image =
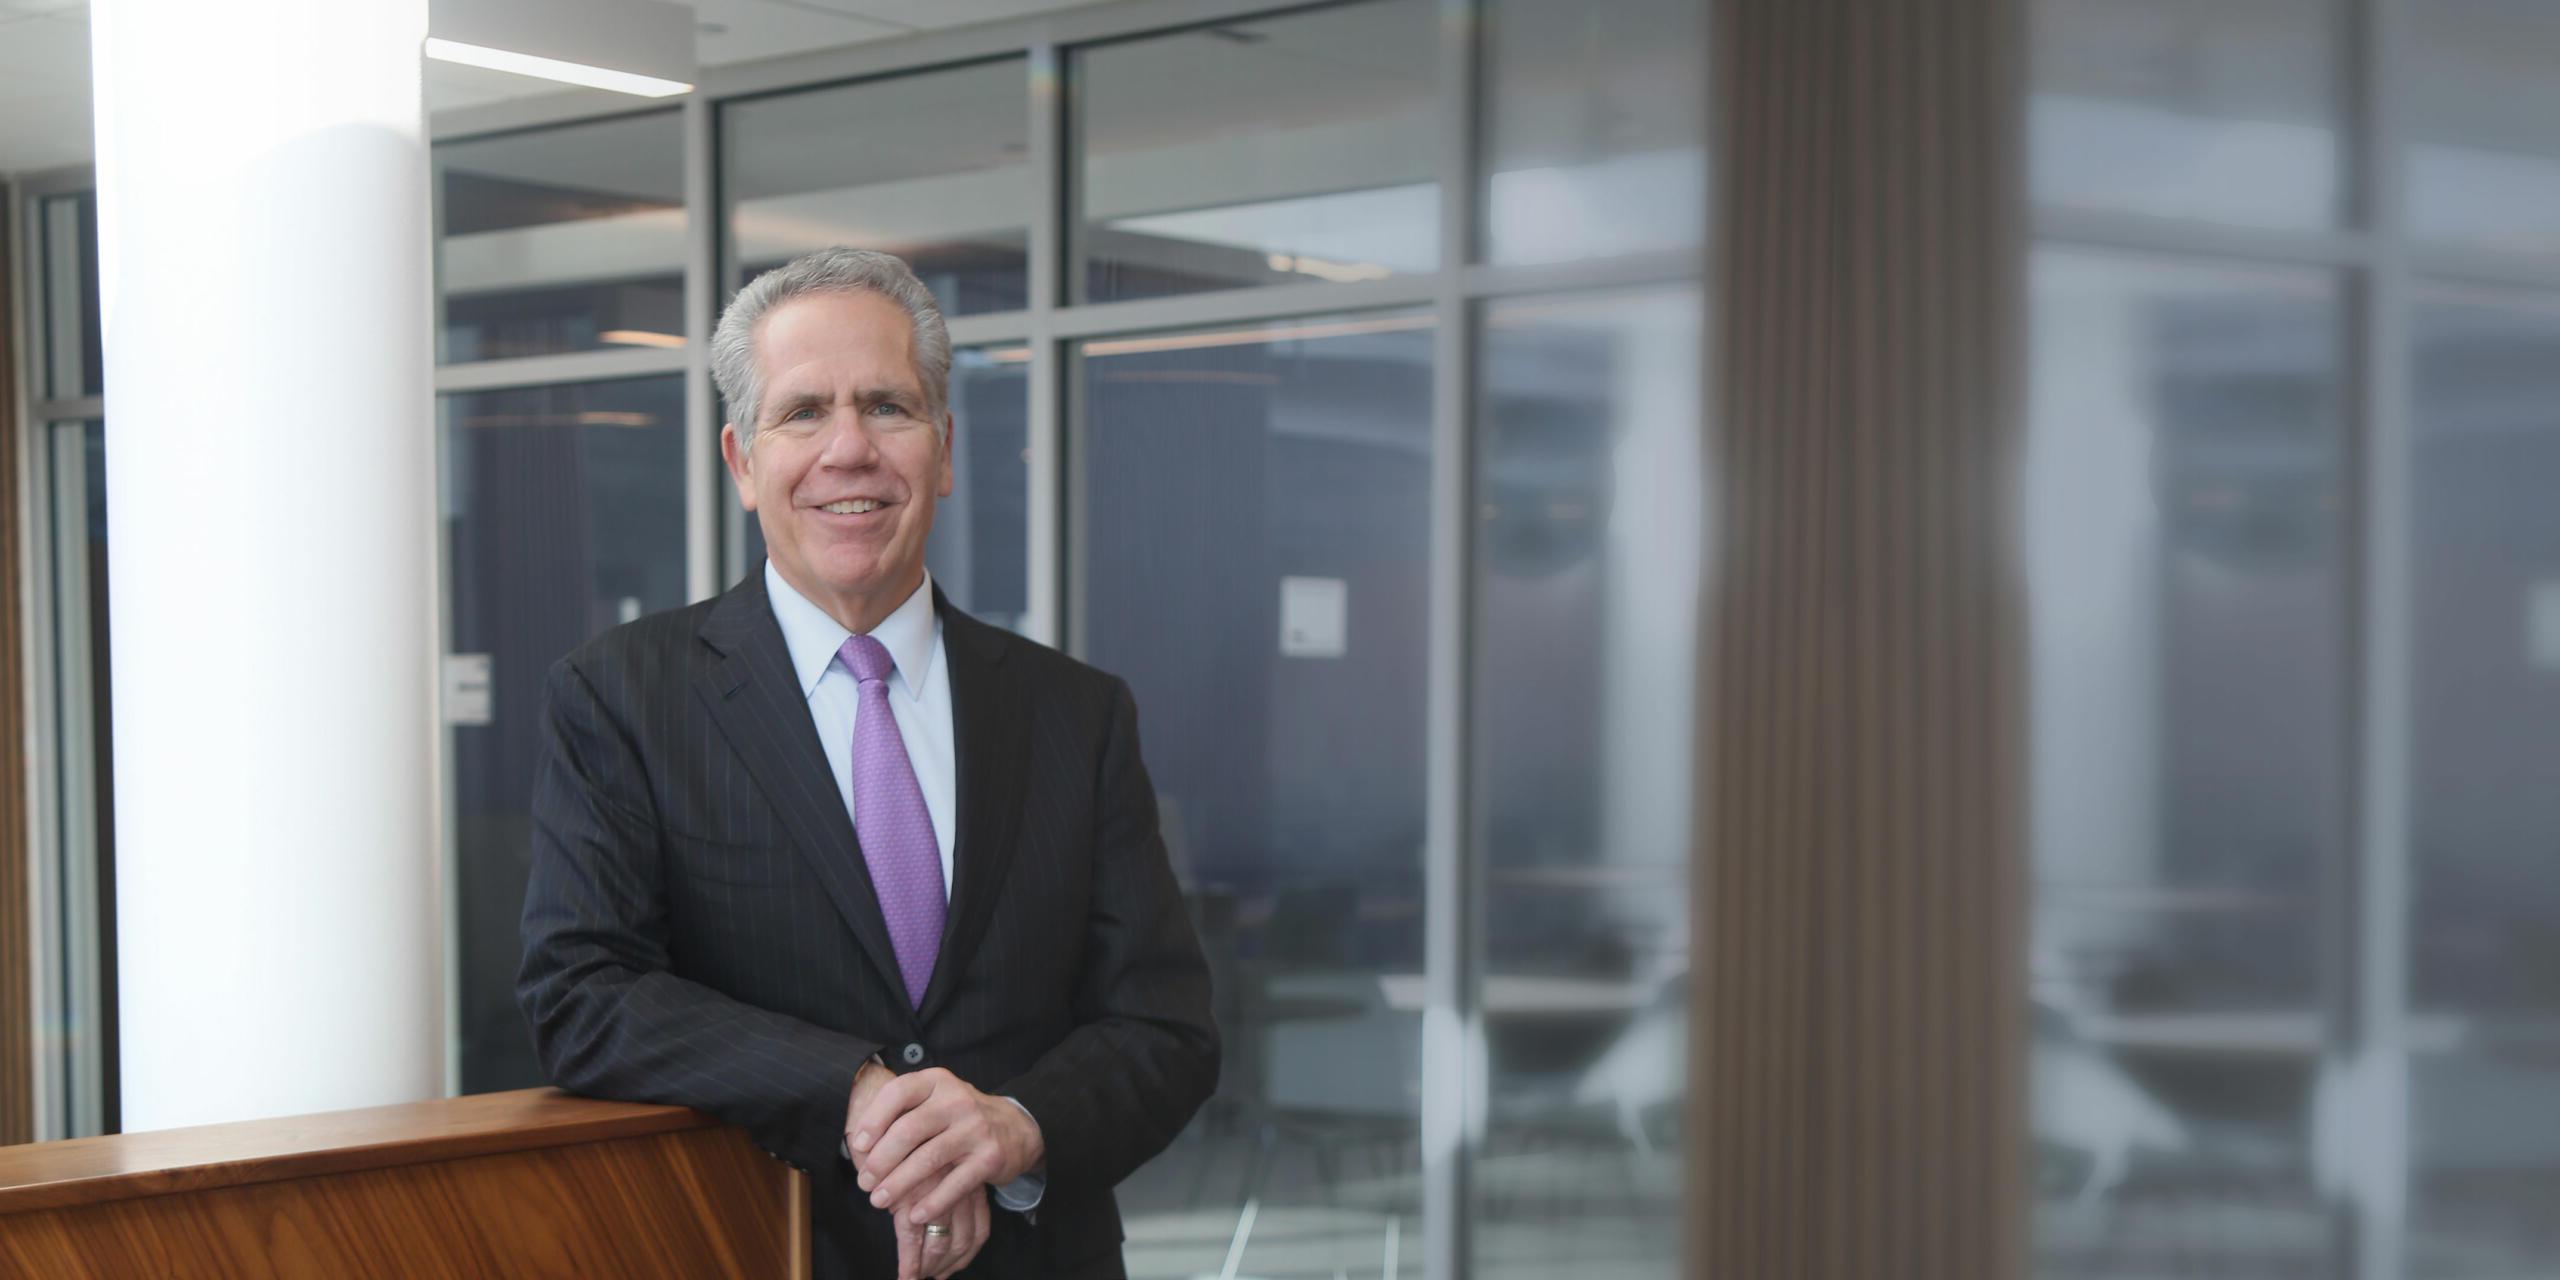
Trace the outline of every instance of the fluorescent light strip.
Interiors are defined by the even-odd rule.
[[[664,79],[430,37],[424,43],[424,55],[434,59],[644,97],[661,98],[691,92],[693,85]]]
[[[597,333],[598,341],[611,344],[663,348],[680,348],[686,345],[686,339],[680,335],[644,330],[616,329]]]

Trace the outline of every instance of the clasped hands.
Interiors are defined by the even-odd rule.
[[[846,1112],[845,1145],[872,1205],[893,1214],[899,1253],[899,1280],[942,1280],[964,1269],[984,1245],[990,1229],[989,1185],[1011,1182],[1038,1167],[1045,1153],[1038,1128],[1014,1102],[982,1093],[946,1070],[936,1068],[899,1076],[875,1062],[866,1062],[856,1074]],[[948,1235],[928,1235],[926,1225],[946,1224]]]

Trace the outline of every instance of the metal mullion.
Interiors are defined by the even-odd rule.
[[[701,70],[695,91],[718,101],[819,84],[858,79],[1013,55],[1038,45],[1059,46],[1123,39],[1247,18],[1261,18],[1302,9],[1328,7],[1337,0],[1314,3],[1267,0],[1120,0],[1108,3],[968,26],[924,31],[837,48]]]
[[[1034,44],[1026,53],[1028,158],[1034,201],[1027,233],[1027,310],[1023,315],[1030,354],[1026,383],[1028,557],[1025,634],[1054,648],[1067,645],[1063,606],[1083,580],[1068,582],[1065,544],[1071,542],[1061,516],[1071,507],[1064,491],[1065,423],[1061,366],[1064,354],[1055,334],[1060,290],[1068,264],[1064,261],[1066,225],[1075,207],[1069,192],[1065,53],[1052,42]]]
[[[2366,230],[2281,231],[2124,213],[2046,208],[2032,214],[2033,236],[2039,242],[2080,247],[2337,268],[2355,267],[2367,264],[2377,252],[2377,237]]]
[[[27,204],[50,197],[92,191],[96,185],[94,164],[77,164],[15,175],[12,180],[22,208]]]
[[[1601,292],[1699,281],[1706,271],[1704,250],[1682,250],[1614,258],[1533,265],[1471,265],[1464,270],[1463,288],[1468,298],[1477,299],[1570,292]]]
[[[610,91],[566,87],[558,92],[452,108],[430,114],[428,125],[430,141],[436,145],[599,122],[678,109],[702,98],[699,92],[670,100],[648,100]]]
[[[1451,287],[1455,273],[1370,281],[1281,285],[1063,308],[1056,312],[1050,324],[1056,336],[1069,339],[1124,333],[1190,329],[1302,317],[1307,315],[1432,305]]]
[[[685,373],[692,355],[686,350],[655,348],[632,348],[491,360],[442,366],[435,370],[434,385],[438,395],[546,385],[610,380]]]
[[[2355,560],[2350,630],[2357,694],[2354,707],[2357,794],[2343,893],[2332,895],[2343,909],[2330,934],[2348,972],[2339,1010],[2337,1104],[2323,1119],[2332,1140],[2351,1152],[2347,1188],[2347,1275],[2367,1280],[2398,1276],[2405,1266],[2409,1143],[2408,1013],[2412,583],[2410,558],[2412,425],[2402,66],[2405,49],[2403,0],[2362,0],[2354,7],[2355,62],[2362,116],[2359,207],[2376,248],[2357,293],[2353,361],[2356,378],[2355,484],[2348,498]]]
[[[2447,247],[2411,248],[2406,253],[2410,277],[2450,282],[2536,290],[2560,290],[2560,258]]]
[[[1425,1277],[1452,1280],[1470,1273],[1469,1182],[1484,1123],[1486,1074],[1477,979],[1484,949],[1478,922],[1481,867],[1473,854],[1472,637],[1474,629],[1475,489],[1470,425],[1473,385],[1471,319],[1465,272],[1474,255],[1478,157],[1475,143],[1478,19],[1474,0],[1441,0],[1437,98],[1440,268],[1429,281],[1435,317],[1432,408],[1431,545],[1428,587],[1429,647],[1426,671],[1425,1002],[1421,1070],[1425,1081],[1456,1081],[1458,1088],[1425,1088],[1420,1129]]]
[[[29,403],[26,421],[34,421],[72,418],[85,419],[102,419],[104,415],[104,402],[102,396],[85,396],[73,398],[52,400],[36,399]]]
[[[719,589],[718,538],[718,415],[708,353],[719,297],[719,213],[714,171],[717,148],[714,113],[708,100],[693,94],[682,105],[683,185],[687,248],[684,272],[684,427],[686,584],[688,600],[706,600]]]
[[[1019,343],[1029,340],[1033,329],[1031,313],[1025,310],[946,317],[946,327],[952,346],[956,349]]]
[[[29,356],[37,318],[30,265],[38,259],[37,196],[22,183],[0,183],[0,226],[17,239],[6,302],[18,323],[11,325],[9,349],[0,352],[20,373],[9,447],[16,451],[18,557],[14,569],[22,588],[20,672],[25,718],[17,728],[25,752],[22,782],[28,802],[26,918],[21,921],[29,954],[27,1024],[30,1138],[41,1142],[67,1137],[62,1112],[63,1083],[60,1057],[48,1050],[45,1029],[57,1007],[59,988],[59,883],[48,854],[59,847],[58,753],[54,744],[56,717],[50,574],[51,521],[48,510],[50,425],[35,414]]]
[[[436,474],[428,534],[434,579],[433,619],[429,651],[436,655],[438,708],[432,722],[435,802],[441,827],[435,842],[439,912],[442,1094],[455,1097],[463,1093],[463,974],[461,814],[455,733],[443,714],[443,665],[453,649],[453,579],[450,540],[445,527],[446,479],[452,462],[445,433],[446,409],[438,395],[430,418]],[[445,187],[431,134],[426,159],[428,168],[431,331],[429,337],[431,379],[446,357],[447,303],[445,284],[446,208]]]

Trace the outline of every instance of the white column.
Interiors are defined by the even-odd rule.
[[[434,612],[428,190],[418,64],[427,0],[97,0],[92,13],[105,337],[122,1123],[139,1130],[420,1099],[440,1093],[442,1055],[432,665]]]

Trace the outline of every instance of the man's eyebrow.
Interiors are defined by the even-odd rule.
[[[886,401],[916,402],[922,399],[921,393],[912,389],[901,387],[875,387],[859,389],[852,394],[856,402],[867,404]]]

